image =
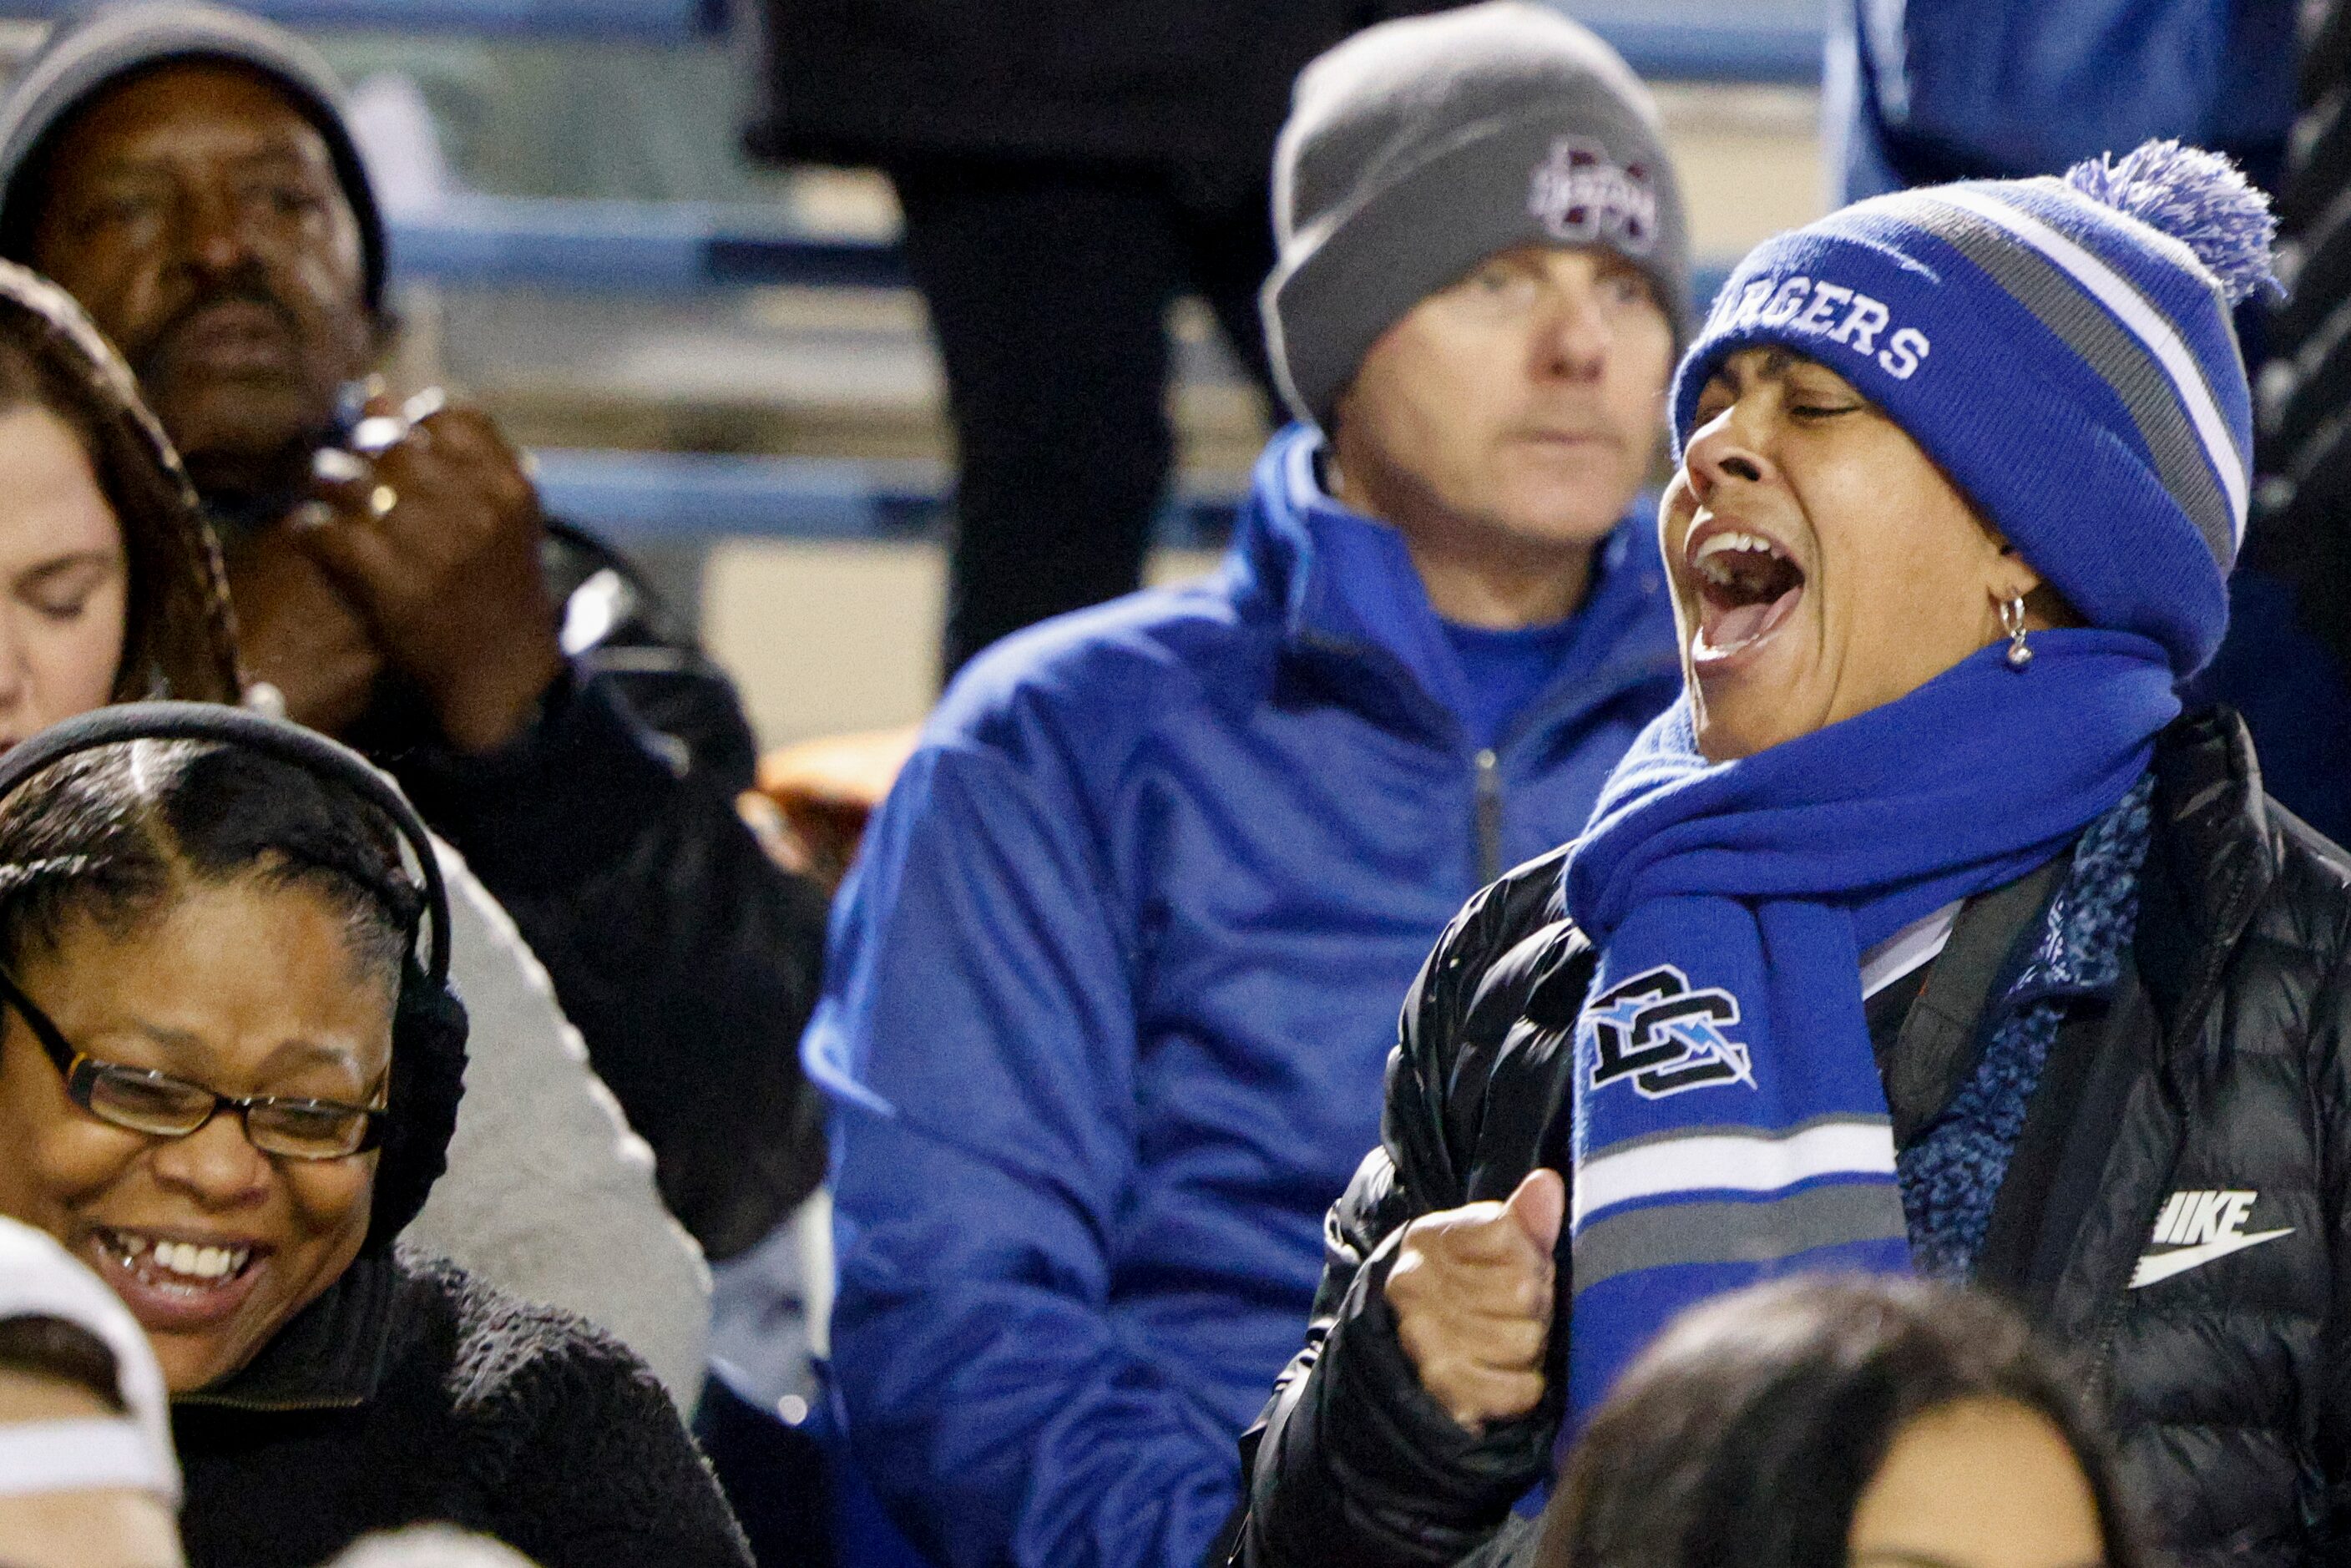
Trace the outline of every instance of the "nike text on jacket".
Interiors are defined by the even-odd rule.
[[[2158,743],[2152,838],[2141,881],[2135,961],[2061,1144],[2044,1213],[2065,1212],[2019,1279],[1985,1281],[2017,1296],[2108,1410],[2131,1480],[2178,1563],[2295,1566],[2339,1563],[2351,1544],[2351,860],[2267,800],[2241,724],[2224,709],[2178,721]],[[1247,1445],[1255,1457],[1246,1551],[1255,1568],[1455,1563],[1493,1533],[1515,1500],[1549,1472],[1554,1427],[1540,1416],[1468,1433],[1423,1392],[1398,1345],[1382,1288],[1399,1231],[1416,1215],[1507,1193],[1556,1143],[1573,1053],[1560,1049],[1593,970],[1591,946],[1561,916],[1556,856],[1523,868],[1480,895],[1455,921],[1416,986],[1389,1079],[1384,1139],[1329,1218],[1330,1255],[1309,1335]]]

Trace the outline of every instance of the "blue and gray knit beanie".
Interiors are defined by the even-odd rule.
[[[1727,357],[1743,348],[1777,343],[1836,371],[1916,440],[2012,545],[2093,626],[2139,632],[2160,643],[2181,679],[2209,663],[2227,625],[2226,580],[2246,528],[2252,440],[2251,399],[2230,307],[2273,282],[2269,254],[2274,225],[2264,197],[2222,156],[2166,141],[2075,166],[2062,178],[1961,183],[1869,199],[1760,245],[1730,277],[1677,372],[1671,403],[1677,459],[1691,433],[1701,389]]]

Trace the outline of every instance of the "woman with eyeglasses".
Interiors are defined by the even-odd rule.
[[[431,852],[423,829],[367,793],[364,765],[336,748],[342,771],[290,759],[235,729],[239,724],[330,747],[294,727],[224,709],[170,705],[225,738],[117,738],[58,755],[74,728],[147,721],[154,706],[114,710],[37,737],[0,771],[0,1213],[48,1233],[99,1274],[144,1327],[165,1373],[187,1489],[183,1527],[193,1568],[308,1568],[371,1531],[441,1520],[500,1539],[549,1568],[598,1568],[621,1562],[742,1568],[748,1557],[726,1505],[661,1387],[629,1351],[573,1317],[505,1297],[454,1266],[393,1248],[442,1169],[464,1082],[464,1012],[425,957],[448,937],[445,908],[402,859]]]

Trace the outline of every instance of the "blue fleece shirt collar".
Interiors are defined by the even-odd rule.
[[[1283,618],[1291,645],[1325,653],[1352,654],[1363,664],[1385,668],[1443,712],[1465,738],[1476,727],[1467,674],[1396,528],[1345,508],[1326,492],[1316,469],[1322,436],[1311,425],[1293,424],[1277,434],[1259,461],[1235,545],[1241,566]],[[1645,497],[1595,550],[1592,579],[1552,679],[1510,727],[1513,736],[1603,700],[1628,686],[1655,679],[1678,664],[1671,609]],[[1569,687],[1583,699],[1568,705]]]

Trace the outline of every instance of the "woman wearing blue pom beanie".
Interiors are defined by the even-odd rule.
[[[2270,282],[2267,206],[2222,158],[2157,142],[2053,179],[1958,184],[1874,199],[1764,244],[1731,277],[1680,368],[1671,404],[1679,469],[1662,503],[1659,538],[1679,612],[1687,689],[1618,768],[1581,839],[1490,886],[1455,921],[1405,1004],[1384,1141],[1331,1217],[1332,1255],[1309,1339],[1244,1448],[1255,1472],[1241,1556],[1259,1567],[1512,1560],[1561,1447],[1675,1312],[1771,1276],[1824,1270],[1923,1273],[2000,1291],[2077,1362],[2162,1537],[2181,1561],[2314,1565],[2351,1551],[2351,859],[2267,801],[2243,727],[2225,710],[2182,716],[2175,688],[2209,661],[2226,624],[2226,580],[2245,528],[2252,413],[2229,308]]]

